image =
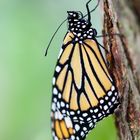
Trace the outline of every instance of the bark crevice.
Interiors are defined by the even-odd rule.
[[[104,0],[104,28],[103,33],[106,34],[110,34],[110,36],[106,37],[104,37],[104,46],[108,49],[110,53],[107,54],[107,61],[108,61],[110,65],[109,70],[112,75],[113,76],[120,94],[120,99],[121,103],[119,108],[116,112],[115,115],[116,121],[116,125],[118,132],[118,133],[120,140],[139,140],[140,138],[140,66],[138,65],[140,60],[140,46],[139,48],[140,40],[140,29],[139,22],[138,17],[139,19],[138,13],[136,14],[137,7],[133,5],[135,5],[135,0],[133,2],[129,2],[126,0]],[[122,36],[111,35],[111,34],[120,33]]]

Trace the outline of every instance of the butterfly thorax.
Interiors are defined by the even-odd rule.
[[[75,39],[74,41],[81,43],[84,41],[82,40],[88,39],[95,38],[96,34],[97,34],[95,30],[96,29],[91,28],[91,25],[86,19],[85,20],[81,14],[81,18],[78,12],[70,11],[72,12],[68,12],[68,26],[70,27],[67,29],[75,35]]]

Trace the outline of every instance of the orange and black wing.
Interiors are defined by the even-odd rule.
[[[52,121],[52,130],[54,140],[83,140],[86,136],[89,131],[95,126],[95,123],[111,113],[118,104],[118,94],[116,88],[112,79],[107,69],[106,64],[96,40],[90,39],[85,40],[80,44],[74,41],[74,35],[70,32],[68,32],[64,39],[64,43],[61,49],[55,71],[53,79],[53,86],[52,109],[51,115]]]

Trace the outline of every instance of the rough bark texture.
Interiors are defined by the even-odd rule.
[[[138,0],[104,0],[104,29],[103,33],[108,34],[112,34],[119,33],[123,36],[111,35],[107,37],[104,37],[104,44],[107,49],[111,52],[107,54],[107,59],[110,64],[110,71],[116,82],[116,84],[120,93],[120,101],[121,103],[118,110],[117,110],[115,114],[116,118],[116,124],[120,140],[140,140],[140,64],[140,27],[140,1]]]

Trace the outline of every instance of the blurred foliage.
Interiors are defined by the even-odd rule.
[[[66,10],[80,10],[86,13],[85,5],[85,1],[79,0],[74,1],[58,0],[10,0],[1,0],[0,3],[0,140],[51,140],[50,119],[51,89],[51,80],[53,75],[54,69],[57,59],[58,53],[62,43],[63,38],[67,30],[67,24],[64,24],[60,30],[55,37],[48,52],[48,56],[44,57],[45,50],[46,48],[45,44],[48,43],[52,35],[61,22],[67,17]],[[87,138],[87,140],[92,140],[90,139],[99,140],[116,140],[116,131],[114,125],[113,118],[109,117],[98,124],[96,128],[91,132]],[[92,14],[93,23],[98,32],[101,34],[101,30],[102,24],[101,20],[100,7]],[[95,3],[94,4],[90,7],[94,7]]]

